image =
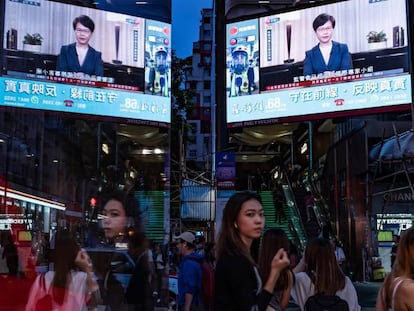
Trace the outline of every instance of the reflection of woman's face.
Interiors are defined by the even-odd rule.
[[[316,29],[316,35],[320,43],[324,44],[329,43],[332,39],[333,33],[333,29],[334,29],[331,21],[327,21],[326,23],[320,26]]]
[[[104,217],[103,218],[102,223],[105,234],[105,237],[109,238],[113,238],[125,234],[126,229],[127,225],[127,219],[125,210],[121,202],[112,199],[107,202],[104,207],[103,212]]]
[[[92,34],[91,30],[87,27],[78,22],[76,25],[75,30],[76,42],[82,45],[87,45],[92,35]]]

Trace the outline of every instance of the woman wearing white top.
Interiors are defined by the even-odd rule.
[[[294,268],[295,276],[295,284],[291,291],[291,294],[296,303],[300,306],[301,310],[304,310],[305,303],[310,296],[319,293],[327,295],[337,295],[348,303],[349,311],[360,311],[361,307],[358,303],[358,297],[354,286],[349,278],[343,274],[338,264],[330,241],[323,238],[316,238],[310,242],[306,248],[304,256],[299,264]]]
[[[93,298],[99,297],[99,287],[97,283],[91,275],[93,268],[88,254],[83,250],[79,246],[71,236],[69,232],[65,230],[59,233],[56,239],[56,244],[54,260],[54,271],[48,271],[44,276],[44,287],[41,282],[43,276],[39,275],[32,286],[26,307],[26,311],[34,310],[38,299],[44,296],[44,288],[52,297],[53,310],[66,311],[78,311],[87,309],[96,309],[97,303]]]

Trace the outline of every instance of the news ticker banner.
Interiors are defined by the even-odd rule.
[[[121,118],[170,123],[171,115],[171,106],[169,97],[163,97],[125,91],[121,90],[72,85],[56,83],[48,81],[40,81],[28,80],[4,77],[0,77],[0,106],[35,109],[92,115],[110,117],[117,117]]]
[[[311,87],[295,87],[257,94],[227,98],[227,123],[229,123],[276,118],[299,116],[315,114],[339,112],[360,109],[367,109],[391,106],[412,103],[411,84],[411,78],[410,74],[402,74],[404,75],[388,76],[383,78],[354,80],[343,83],[325,84],[316,85]]]

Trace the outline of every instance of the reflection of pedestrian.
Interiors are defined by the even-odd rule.
[[[97,51],[89,45],[89,42],[95,29],[95,25],[92,19],[85,15],[77,16],[73,21],[73,29],[75,33],[76,42],[62,47],[58,58],[56,70],[66,72],[74,73],[76,78],[85,78],[85,74],[92,76],[103,76],[103,64],[101,52]]]
[[[13,241],[12,235],[8,235],[7,241],[4,247],[4,249],[2,257],[4,259],[6,259],[6,263],[9,271],[9,275],[14,276],[16,276],[18,272],[18,254],[16,246]]]
[[[53,310],[65,311],[82,310],[87,306],[96,307],[99,296],[99,286],[92,276],[93,267],[87,252],[81,249],[69,231],[65,230],[57,233],[56,240],[56,247],[54,255],[54,271],[49,271],[43,276],[39,275],[34,282],[30,292],[28,302],[26,306],[26,311],[33,310],[39,297],[38,292],[42,287],[40,279],[44,278],[44,286],[47,292],[51,293],[53,300]]]
[[[313,22],[313,28],[319,43],[310,50],[306,51],[306,54],[304,62],[304,76],[315,74],[322,74],[328,72],[347,70],[352,68],[352,62],[350,53],[346,44],[336,42],[332,40],[335,26],[335,20],[333,16],[326,14],[319,14]]]
[[[135,267],[128,285],[126,292],[126,300],[130,307],[130,311],[153,311],[152,291],[151,280],[152,277],[149,265],[148,254],[149,241],[143,232],[135,232],[130,238],[128,244],[128,250],[134,259],[135,261]]]
[[[116,191],[105,195],[102,197],[103,208],[101,216],[101,225],[104,231],[107,245],[115,246],[118,243],[127,243],[128,239],[129,229],[135,229],[135,219],[134,214],[137,208],[137,205],[135,199],[130,197],[128,194],[122,191]]]
[[[95,273],[101,296],[103,305],[105,306],[105,311],[126,311],[128,306],[124,302],[124,289],[122,285],[116,278],[112,270],[111,264],[112,256],[108,256],[109,253],[105,252],[97,252],[94,257],[93,265],[95,269]]]

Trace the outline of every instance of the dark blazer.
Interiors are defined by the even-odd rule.
[[[309,75],[322,73],[326,71],[332,71],[347,70],[352,68],[352,59],[348,49],[347,45],[333,41],[333,44],[330,56],[329,63],[326,65],[320,50],[319,48],[319,44],[314,47],[310,50],[306,51],[306,54],[304,62],[304,76]]]
[[[90,75],[103,76],[103,67],[102,54],[89,46],[89,48],[83,64],[84,65],[80,66],[76,50],[75,43],[73,43],[61,47],[60,55],[58,57],[56,70],[70,72],[81,72]]]

